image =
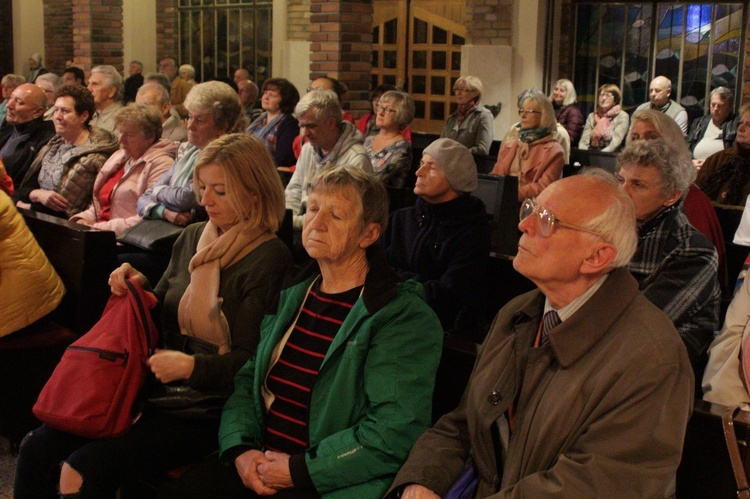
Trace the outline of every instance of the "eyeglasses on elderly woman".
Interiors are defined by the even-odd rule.
[[[557,226],[579,231],[595,235],[607,241],[607,237],[599,232],[582,227],[577,225],[564,222],[555,216],[556,215],[546,208],[542,207],[537,204],[535,199],[526,199],[522,205],[519,214],[519,220],[522,222],[531,215],[535,215],[536,229],[542,237],[550,237],[554,232]]]

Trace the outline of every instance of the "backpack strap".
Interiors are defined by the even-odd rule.
[[[142,326],[146,336],[146,344],[149,358],[153,353],[151,333],[146,310],[139,292],[140,286],[137,287],[130,279],[126,279],[125,282],[134,298],[139,310],[139,314]]]

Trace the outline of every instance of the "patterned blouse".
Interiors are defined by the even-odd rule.
[[[372,146],[374,136],[368,136],[364,142],[364,146],[371,161],[373,169],[373,173],[387,186],[398,188],[403,188],[411,168],[412,156],[411,145],[404,139],[399,140],[385,147],[379,151],[374,152]]]

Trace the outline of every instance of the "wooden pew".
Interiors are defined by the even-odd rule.
[[[39,424],[30,412],[39,392],[59,360],[66,347],[79,336],[89,330],[98,319],[110,295],[107,278],[117,264],[115,236],[113,232],[103,232],[48,215],[20,209],[28,226],[65,285],[66,294],[58,308],[46,319],[23,331],[0,338],[0,389],[0,430],[16,447],[25,433]]]
[[[736,498],[737,489],[723,433],[721,416],[726,407],[696,399],[692,416],[688,424],[681,462],[677,472],[677,497]],[[750,456],[748,452],[748,442],[750,442],[750,412],[742,411],[735,419],[734,427],[746,471]]]

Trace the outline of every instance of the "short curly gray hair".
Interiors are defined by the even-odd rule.
[[[161,138],[162,132],[162,118],[161,114],[154,106],[147,104],[142,104],[132,103],[118,110],[114,116],[115,124],[118,128],[120,124],[136,124],[145,138],[153,138],[154,143]]]
[[[616,169],[618,173],[624,165],[632,164],[642,166],[654,167],[659,171],[661,188],[664,194],[670,195],[676,191],[681,191],[683,199],[687,194],[689,187],[696,177],[696,171],[691,162],[663,137],[652,140],[639,140],[633,141],[624,148],[618,156]]]

